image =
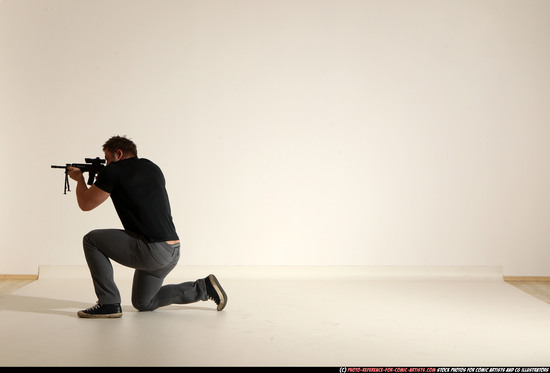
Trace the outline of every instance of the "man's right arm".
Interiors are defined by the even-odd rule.
[[[77,181],[76,194],[78,204],[81,210],[86,211],[90,211],[94,209],[108,199],[111,194],[104,191],[98,187],[94,185],[88,188],[81,171],[79,168],[72,167],[68,167],[68,173],[72,180]]]

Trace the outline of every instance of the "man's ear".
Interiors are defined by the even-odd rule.
[[[119,149],[117,149],[115,153],[115,161],[118,161],[122,159],[124,154],[123,155],[123,151]]]

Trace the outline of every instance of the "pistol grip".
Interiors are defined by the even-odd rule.
[[[89,172],[89,175],[87,183],[89,185],[93,185],[95,176],[95,173]]]

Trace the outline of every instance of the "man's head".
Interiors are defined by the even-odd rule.
[[[115,162],[120,160],[137,156],[137,148],[135,144],[130,140],[125,137],[118,136],[114,136],[107,140],[103,146],[103,150],[105,154],[105,158],[107,162],[107,165],[112,162]]]

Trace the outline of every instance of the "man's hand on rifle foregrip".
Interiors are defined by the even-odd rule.
[[[84,177],[82,172],[79,168],[70,166],[67,166],[67,169],[69,177],[77,182],[81,180],[84,181]]]

